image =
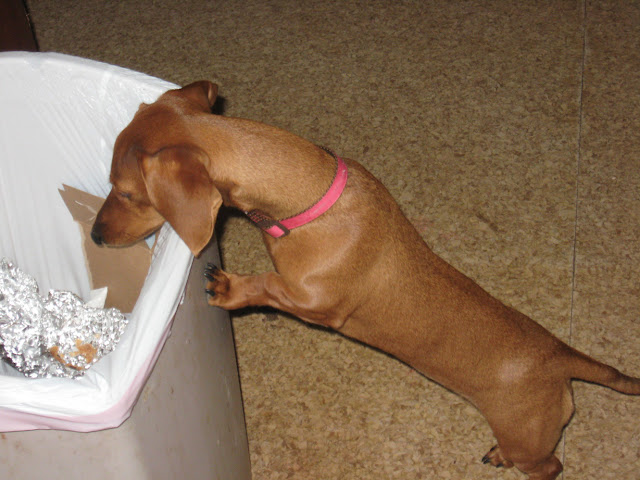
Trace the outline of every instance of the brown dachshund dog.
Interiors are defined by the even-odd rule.
[[[124,245],[139,241],[167,220],[196,256],[211,239],[217,214],[223,204],[245,211],[260,227],[276,271],[254,276],[234,275],[212,267],[207,271],[209,304],[227,309],[265,305],[288,312],[306,321],[326,326],[387,352],[469,401],[484,414],[498,442],[482,460],[495,466],[516,467],[533,479],[553,480],[563,468],[553,451],[573,413],[572,378],[597,383],[627,394],[640,395],[640,382],[571,348],[529,318],[496,300],[471,280],[434,254],[403,214],[384,186],[357,162],[340,158],[293,134],[256,122],[211,114],[218,87],[203,80],[164,94],[153,104],[143,105],[115,143],[110,179],[113,187],[96,219],[91,236],[97,244]]]

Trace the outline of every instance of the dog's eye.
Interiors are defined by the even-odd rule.
[[[131,199],[131,193],[122,191],[118,192],[118,195],[123,198],[130,199]]]

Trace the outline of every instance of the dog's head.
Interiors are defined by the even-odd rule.
[[[153,104],[141,106],[131,122],[120,134],[115,143],[110,176],[112,188],[98,214],[90,235],[95,243],[113,246],[126,246],[143,239],[158,229],[167,220],[194,254],[198,255],[211,238],[218,211],[222,204],[222,199],[206,168],[209,162],[207,154],[192,141],[183,119],[186,115],[209,113],[217,96],[217,86],[207,81],[201,81],[164,94]]]

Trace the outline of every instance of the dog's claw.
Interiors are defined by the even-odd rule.
[[[488,456],[489,455],[485,455],[482,459],[483,460],[481,460],[483,464],[486,464],[490,462],[490,460]]]
[[[207,263],[207,265],[204,272],[204,276],[210,281],[214,281],[214,277],[215,273],[219,271],[219,267],[212,263]]]
[[[217,305],[225,302],[229,293],[230,285],[229,286],[230,281],[228,276],[216,265],[212,263],[208,263],[204,272],[204,276],[208,281],[205,285],[205,293],[209,296],[208,301],[210,305]]]

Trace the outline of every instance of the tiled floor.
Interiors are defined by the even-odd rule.
[[[386,184],[433,249],[500,299],[523,311],[571,344],[630,373],[640,374],[640,5],[636,2],[594,0],[504,1],[383,1],[359,2],[264,0],[206,2],[202,0],[135,2],[29,0],[41,48],[103,60],[182,83],[205,77],[218,81],[230,115],[244,116],[278,125],[361,161]],[[463,401],[390,358],[339,336],[267,311],[240,314],[234,321],[255,480],[300,479],[523,479],[517,471],[497,471],[479,462],[494,441],[482,417]],[[577,412],[557,450],[565,465],[564,479],[640,479],[640,400],[575,381]],[[226,269],[252,273],[270,268],[257,231],[243,219],[232,215],[220,231]]]

